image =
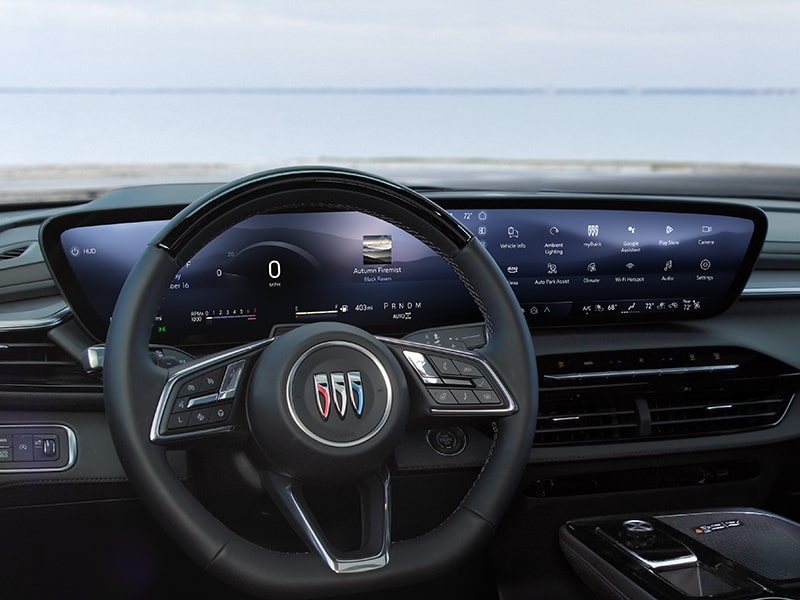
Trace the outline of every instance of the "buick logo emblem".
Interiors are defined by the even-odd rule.
[[[332,404],[340,419],[344,419],[349,404],[356,416],[361,418],[364,407],[364,395],[361,375],[360,371],[318,373],[313,375],[315,392],[318,411],[323,420],[327,421],[330,415]]]

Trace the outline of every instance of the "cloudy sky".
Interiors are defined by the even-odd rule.
[[[134,1],[0,0],[0,87],[34,86],[123,87],[176,86],[365,86],[645,86],[800,87],[800,2],[792,0],[497,0],[408,0],[396,1],[362,0],[210,1],[138,0]]]

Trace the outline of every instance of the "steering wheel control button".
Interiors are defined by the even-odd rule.
[[[481,372],[477,366],[471,363],[460,361],[455,361],[455,365],[460,375],[471,378],[481,376]]]
[[[232,404],[224,404],[212,408],[209,420],[210,423],[220,423],[226,421],[229,417],[231,409]]]
[[[200,378],[200,386],[199,393],[207,392],[211,391],[216,392],[219,388],[223,372],[222,368],[203,374]]]
[[[472,380],[472,385],[477,389],[491,389],[491,386],[485,377],[480,377]]]
[[[440,455],[449,456],[454,456],[460,454],[466,446],[466,437],[463,431],[460,427],[445,427],[447,428],[432,429],[427,432],[427,441],[431,448]]]
[[[445,389],[440,389],[436,390],[428,390],[431,396],[436,404],[448,405],[452,405],[457,404],[456,399],[450,391]]]
[[[496,405],[501,403],[499,397],[494,391],[490,390],[479,390],[474,393],[478,399],[479,403],[483,405]]]
[[[187,396],[194,395],[200,393],[201,389],[201,378],[197,377],[185,383],[180,387],[178,392],[178,396]]]
[[[458,404],[479,404],[479,401],[475,393],[470,390],[452,390],[452,392],[455,397]]]
[[[190,414],[187,412],[184,412],[171,415],[169,419],[167,429],[172,430],[181,429],[187,427],[189,423]]]
[[[222,400],[230,399],[234,397],[245,366],[245,360],[240,360],[227,366],[224,373],[219,391],[218,398]]]
[[[456,366],[453,361],[447,358],[436,356],[432,356],[431,359],[437,370],[443,377],[459,375]]]
[[[189,403],[190,399],[187,397],[180,397],[176,399],[172,412],[176,413],[185,411],[189,409]]]
[[[190,413],[188,426],[193,427],[206,425],[209,423],[211,415],[211,409],[207,408],[205,409],[195,410]]]

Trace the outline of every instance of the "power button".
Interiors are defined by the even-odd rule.
[[[433,450],[439,454],[446,456],[454,456],[460,454],[464,449],[466,445],[466,437],[463,431],[460,427],[454,426],[427,430],[427,439],[428,443]]]

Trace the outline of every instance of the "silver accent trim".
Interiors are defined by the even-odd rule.
[[[300,430],[312,439],[324,445],[339,448],[347,448],[359,445],[373,438],[381,430],[388,420],[393,404],[393,389],[387,371],[377,357],[364,347],[350,342],[335,340],[320,343],[306,350],[295,362],[290,370],[286,385],[286,403],[291,417]],[[300,364],[312,353],[325,347],[346,347],[361,353],[369,359],[377,368],[384,380],[387,395],[386,408],[377,425],[367,434],[355,440],[347,442],[338,442],[326,439],[312,432],[301,420],[295,410],[292,399],[295,376]],[[346,402],[346,395],[343,400]]]
[[[344,419],[347,409],[348,402],[347,397],[347,391],[344,372],[331,372],[329,376],[330,376],[333,404],[341,420]]]
[[[38,423],[36,424],[6,424],[0,425],[0,432],[4,429],[27,429],[54,428],[61,429],[66,433],[67,441],[67,449],[68,453],[67,462],[64,466],[58,467],[30,468],[4,468],[0,465],[0,473],[6,474],[25,473],[62,472],[68,470],[75,464],[77,457],[77,438],[72,428],[62,424],[44,423]]]
[[[103,344],[99,344],[88,347],[84,350],[82,356],[82,366],[87,373],[91,373],[101,371],[104,365],[105,345]]]
[[[355,559],[343,559],[335,555],[316,531],[311,522],[312,518],[306,514],[290,485],[282,486],[275,489],[293,519],[301,526],[309,541],[331,570],[337,574],[352,573],[359,573],[378,569],[387,565],[389,561],[389,552],[391,533],[390,476],[387,468],[382,473],[383,494],[384,496],[383,507],[384,518],[382,523],[383,533],[382,545],[378,553],[373,556]]]
[[[431,414],[438,415],[482,416],[492,415],[497,416],[513,414],[518,410],[517,404],[490,364],[477,353],[453,349],[447,349],[422,343],[414,342],[383,336],[375,336],[378,340],[390,346],[409,349],[413,351],[417,350],[422,353],[445,355],[476,362],[482,367],[493,388],[498,392],[501,402],[505,401],[506,406],[499,408],[488,408],[474,409],[464,408],[458,405],[451,409],[431,407]],[[423,383],[428,384],[423,377]],[[403,354],[408,358],[404,349]]]
[[[275,338],[268,338],[230,350],[221,352],[198,360],[177,369],[168,379],[163,389],[157,405],[151,425],[150,442],[181,440],[201,437],[233,430],[233,425],[228,425],[207,429],[191,431],[177,430],[181,433],[167,433],[162,436],[159,432],[160,425],[164,418],[166,407],[171,393],[177,384],[178,380],[183,379],[187,374],[191,374],[217,364],[226,362],[264,347],[270,344]]]
[[[218,396],[220,400],[226,400],[234,397],[238,387],[239,381],[243,372],[245,361],[241,360],[227,366],[223,377]]]
[[[23,319],[12,321],[0,321],[0,331],[25,330],[51,328],[61,324],[67,318],[71,315],[70,309],[65,306],[52,314],[38,319]]]
[[[551,374],[546,374],[542,377],[547,380],[556,381],[563,381],[606,378],[616,378],[642,376],[657,375],[665,375],[699,373],[710,373],[735,370],[739,368],[740,364],[726,364],[722,365],[716,365],[689,367],[681,367],[658,369],[649,369],[593,372],[579,373],[569,373],[553,375]]]
[[[218,401],[218,394],[210,394],[208,395],[199,397],[191,398],[187,405],[187,409],[191,409],[197,406],[201,406],[213,403]]]
[[[760,288],[755,287],[751,288],[744,288],[741,294],[742,297],[775,297],[796,296],[800,296],[800,287],[768,287]]]

